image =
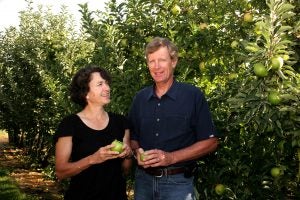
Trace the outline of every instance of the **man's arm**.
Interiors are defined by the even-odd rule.
[[[216,149],[218,145],[218,140],[216,137],[212,137],[214,138],[211,138],[199,141],[190,146],[180,150],[169,153],[174,155],[172,155],[173,158],[171,164],[179,163],[180,162],[192,160],[197,159],[206,155],[216,150]]]
[[[214,138],[211,138],[199,141],[188,147],[172,152],[167,152],[157,149],[150,150],[145,152],[147,159],[143,163],[143,167],[147,168],[148,167],[152,167],[167,166],[186,161],[193,160],[197,159],[210,153],[216,150],[216,149],[218,145],[218,140],[216,137],[212,137]]]

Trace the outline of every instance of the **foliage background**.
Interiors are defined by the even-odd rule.
[[[78,109],[69,102],[67,89],[72,75],[80,68],[89,63],[93,63],[107,68],[113,76],[112,99],[109,110],[126,115],[133,96],[140,89],[152,83],[146,67],[143,51],[146,43],[155,36],[169,37],[180,48],[180,59],[176,71],[176,79],[196,85],[205,92],[220,136],[220,147],[216,152],[201,159],[198,163],[200,167],[196,181],[196,185],[201,199],[296,199],[300,197],[299,181],[300,177],[300,111],[299,42],[300,38],[299,1],[272,0],[268,1],[252,0],[231,1],[225,0],[189,0],[185,1],[173,0],[169,1],[149,0],[128,0],[119,4],[111,0],[104,12],[91,12],[87,4],[79,5],[82,16],[81,29],[77,31],[70,15],[63,8],[59,14],[54,14],[48,9],[41,7],[36,11],[28,1],[28,7],[21,15],[20,27],[12,27],[0,34],[0,127],[9,133],[10,142],[26,149],[32,160],[32,167],[43,167],[48,174],[53,176],[53,147],[52,138],[58,123],[62,117]],[[268,71],[267,77],[259,77],[253,71],[254,63],[262,63]],[[284,60],[283,66],[276,70],[272,69],[271,59],[276,56],[281,56]],[[279,104],[274,105],[267,98],[271,91],[277,91],[281,100]],[[214,192],[217,184],[225,185],[225,190],[220,196]],[[269,173],[273,167],[280,168],[281,175],[275,178]],[[244,20],[246,12],[251,14],[253,20]],[[175,5],[179,7],[175,12]]]

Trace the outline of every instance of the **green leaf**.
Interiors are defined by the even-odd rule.
[[[279,111],[282,112],[290,112],[294,111],[294,108],[288,107],[287,106],[280,108]]]
[[[294,29],[290,26],[280,26],[279,30],[275,33],[278,35],[281,35],[279,34],[286,32],[284,31],[288,31]]]
[[[278,16],[279,14],[279,16],[292,10],[296,7],[290,4],[286,3],[284,4],[283,4],[276,9],[275,11]]]
[[[295,71],[288,70],[284,70],[284,74],[285,73],[293,77],[295,77],[297,75],[293,72]]]
[[[246,44],[245,49],[251,52],[256,52],[260,50],[260,47],[255,43],[249,43],[251,42],[247,43],[247,46]]]
[[[281,17],[281,20],[284,20],[292,17],[295,16],[295,13],[291,12],[286,12],[288,13],[283,13]]]
[[[291,100],[296,101],[299,99],[295,96],[290,94],[283,94],[279,96],[284,100]]]

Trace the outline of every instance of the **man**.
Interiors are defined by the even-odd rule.
[[[174,76],[174,72],[178,59],[178,50],[176,46],[166,38],[155,37],[147,46],[145,53],[147,64],[151,75],[154,81],[154,85],[143,89],[137,93],[133,101],[129,114],[129,119],[132,124],[132,128],[131,145],[135,152],[138,164],[135,176],[135,200],[195,200],[192,170],[197,159],[217,149],[218,141],[215,135],[215,131],[208,105],[202,92],[194,86],[177,82]]]

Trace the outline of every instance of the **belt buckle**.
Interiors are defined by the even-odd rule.
[[[158,170],[162,171],[161,172],[160,175],[155,175],[155,177],[160,178],[165,174],[166,176],[167,174],[167,168],[163,168],[165,169],[162,168]]]

